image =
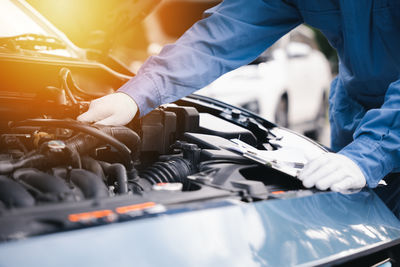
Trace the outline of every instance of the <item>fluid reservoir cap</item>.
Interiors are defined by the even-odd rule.
[[[49,141],[47,145],[50,151],[53,152],[60,152],[64,150],[66,146],[64,142],[60,140],[51,140],[53,141]]]
[[[153,190],[160,191],[181,191],[183,187],[183,184],[181,183],[158,183],[152,186]]]
[[[237,109],[233,109],[231,112],[232,119],[233,118],[237,119],[240,118],[241,112],[241,111]]]

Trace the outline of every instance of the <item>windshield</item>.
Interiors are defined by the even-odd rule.
[[[57,38],[56,36],[42,27],[31,17],[27,14],[15,4],[11,1],[5,0],[0,0],[0,38],[9,37],[14,37],[23,36],[29,34],[33,34],[37,36],[49,36]],[[59,48],[49,49],[49,46],[45,47],[45,49],[37,49],[41,46],[33,46],[35,51],[42,53],[61,56],[68,57],[77,57],[72,53],[64,48]],[[11,53],[16,51],[10,50]],[[25,46],[24,49],[28,49]]]

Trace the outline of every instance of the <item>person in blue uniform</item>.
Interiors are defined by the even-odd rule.
[[[77,118],[82,121],[104,124],[127,124],[137,112],[143,116],[161,104],[175,101],[207,85],[223,74],[250,62],[282,36],[301,23],[306,23],[321,30],[338,53],[339,59],[339,73],[332,83],[329,97],[332,149],[335,153],[327,153],[307,163],[299,177],[303,182],[304,186],[339,191],[364,187],[375,188],[380,180],[390,173],[400,171],[400,1],[396,0],[250,0],[226,0],[215,7],[207,11],[207,17],[194,25],[175,43],[164,47],[159,55],[151,57],[143,64],[137,75],[124,85],[115,93],[92,101],[89,110]]]

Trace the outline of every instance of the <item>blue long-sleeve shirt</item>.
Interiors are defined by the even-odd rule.
[[[165,46],[159,55],[148,59],[135,77],[119,89],[132,97],[138,105],[141,117],[161,104],[171,102],[202,88],[226,72],[250,62],[283,35],[301,23],[306,23],[321,30],[338,52],[339,58],[339,74],[333,81],[330,93],[330,114],[332,149],[350,158],[357,163],[363,172],[370,187],[376,187],[377,183],[388,173],[400,171],[400,1],[396,0],[250,0],[227,0],[208,11],[208,17],[198,22],[190,29],[174,44]]]

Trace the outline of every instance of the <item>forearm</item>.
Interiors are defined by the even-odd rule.
[[[165,46],[159,55],[149,58],[139,71],[137,76],[123,86],[120,90],[130,95],[139,106],[140,114],[142,116],[161,104],[174,101],[207,85],[224,73],[250,62],[283,35],[301,22],[296,9],[283,3],[283,1],[273,0],[269,1],[255,0],[250,3],[245,0],[226,0],[217,7],[213,8],[210,16],[198,22],[190,29],[174,44]]]
[[[379,181],[390,172],[400,170],[400,79],[390,85],[386,93],[384,104],[378,109],[373,109],[368,111],[363,118],[354,134],[354,141],[340,151],[339,153],[348,157],[358,164],[365,176],[369,187],[376,187]]]

